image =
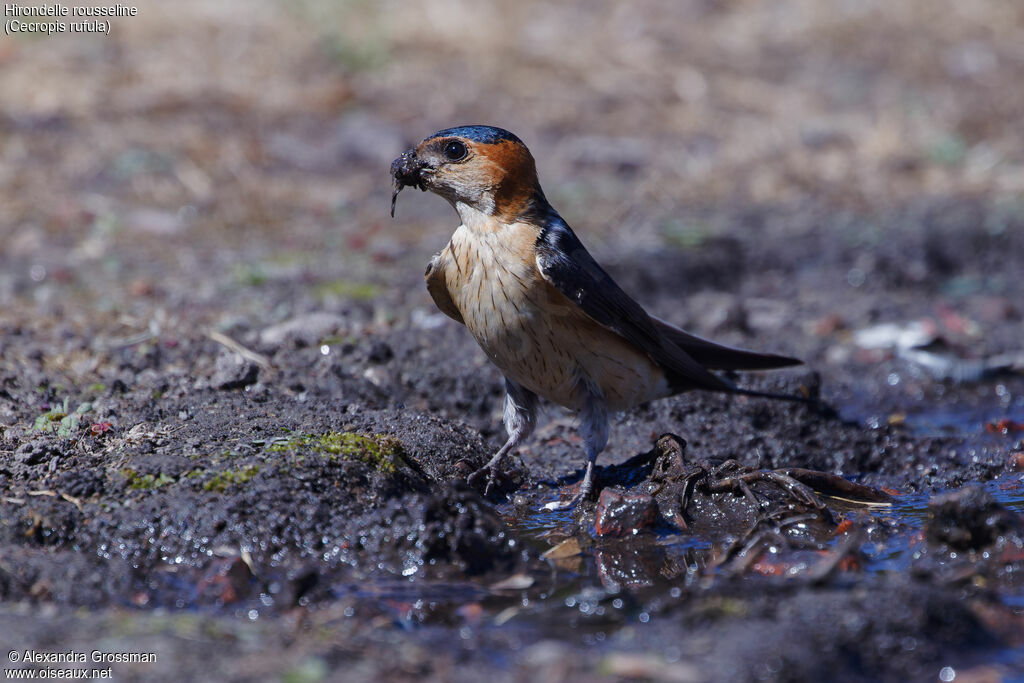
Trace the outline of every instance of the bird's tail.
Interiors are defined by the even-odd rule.
[[[653,318],[655,325],[666,340],[679,347],[705,368],[713,370],[758,370],[779,368],[802,364],[798,359],[779,355],[756,352],[723,345],[695,336],[656,318]]]
[[[800,360],[784,356],[757,352],[726,346],[698,337],[654,317],[655,325],[664,338],[682,350],[706,370],[762,370],[786,367],[803,364]],[[784,394],[742,388],[715,373],[705,373],[705,385],[688,383],[686,388],[701,388],[720,391],[730,394],[740,395],[799,403],[810,406],[826,416],[838,416],[836,410],[810,391],[807,395]]]

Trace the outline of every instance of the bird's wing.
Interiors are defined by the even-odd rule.
[[[447,286],[445,274],[445,270],[452,262],[452,256],[447,245],[444,250],[434,255],[427,267],[425,277],[428,291],[438,308],[449,317],[460,323],[465,324],[461,313],[454,303]]]
[[[784,356],[751,351],[723,345],[695,336],[657,318],[652,316],[655,325],[666,339],[682,349],[704,367],[709,369],[732,370],[757,370],[778,368],[802,364],[800,360]]]
[[[733,391],[735,387],[707,370],[683,348],[667,339],[657,324],[640,305],[625,293],[592,257],[569,227],[561,219],[553,220],[541,231],[536,244],[536,262],[542,277],[594,321],[617,334],[644,352],[665,371],[670,385],[678,390],[697,388],[726,391]]]

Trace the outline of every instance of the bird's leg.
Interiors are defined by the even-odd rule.
[[[508,436],[507,441],[485,465],[470,475],[469,479],[471,483],[487,471],[488,477],[484,493],[485,497],[495,481],[501,462],[505,456],[521,444],[535,429],[538,398],[533,392],[506,378],[506,393],[503,420]]]
[[[587,461],[584,478],[577,493],[567,502],[556,501],[545,505],[545,509],[556,510],[573,509],[589,495],[593,487],[593,472],[596,458],[605,447],[609,437],[608,409],[602,391],[590,382],[581,382],[586,394],[580,414],[580,424],[578,430],[584,442]]]

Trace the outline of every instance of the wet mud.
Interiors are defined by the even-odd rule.
[[[371,302],[328,316],[312,311],[260,329],[240,325],[219,336],[179,330],[118,345],[59,325],[46,332],[8,323],[4,343],[0,594],[0,619],[40,647],[83,641],[95,629],[122,643],[148,642],[179,667],[190,633],[210,633],[205,656],[233,677],[243,677],[254,650],[278,653],[274,671],[361,672],[358,676],[470,677],[489,668],[581,680],[596,675],[681,680],[836,677],[840,680],[931,678],[943,667],[1013,672],[1020,663],[1020,574],[1024,559],[1018,416],[1023,379],[1012,373],[968,383],[917,377],[923,398],[943,391],[965,415],[1003,394],[1013,397],[999,420],[930,433],[907,417],[876,424],[857,414],[864,396],[875,393],[878,411],[897,410],[901,399],[861,378],[914,367],[892,356],[815,370],[813,345],[832,344],[827,336],[804,335],[810,368],[741,378],[752,387],[821,396],[836,410],[753,398],[695,394],[657,402],[616,418],[612,452],[599,463],[594,496],[572,512],[545,512],[543,504],[572,494],[582,475],[582,451],[570,421],[551,409],[548,422],[486,496],[465,481],[500,443],[500,378],[479,360],[465,332],[450,324],[424,329],[400,323],[374,327]],[[71,383],[74,370],[53,368],[61,356],[99,359]],[[675,289],[663,274],[655,302]],[[628,280],[635,262],[616,268]]]

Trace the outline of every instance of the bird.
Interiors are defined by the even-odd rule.
[[[539,397],[575,412],[586,458],[584,477],[574,497],[545,505],[549,509],[573,509],[592,492],[596,459],[608,444],[610,414],[694,389],[796,400],[806,399],[743,389],[711,371],[769,369],[801,364],[796,358],[729,347],[695,336],[651,315],[610,277],[546,198],[538,177],[535,159],[521,139],[507,130],[483,124],[441,129],[405,151],[391,164],[393,218],[399,193],[407,186],[429,191],[450,202],[461,222],[445,247],[431,258],[425,273],[427,290],[442,313],[464,325],[505,379],[503,421],[508,439],[471,478],[487,474],[486,496],[505,457],[514,452],[536,428]]]

